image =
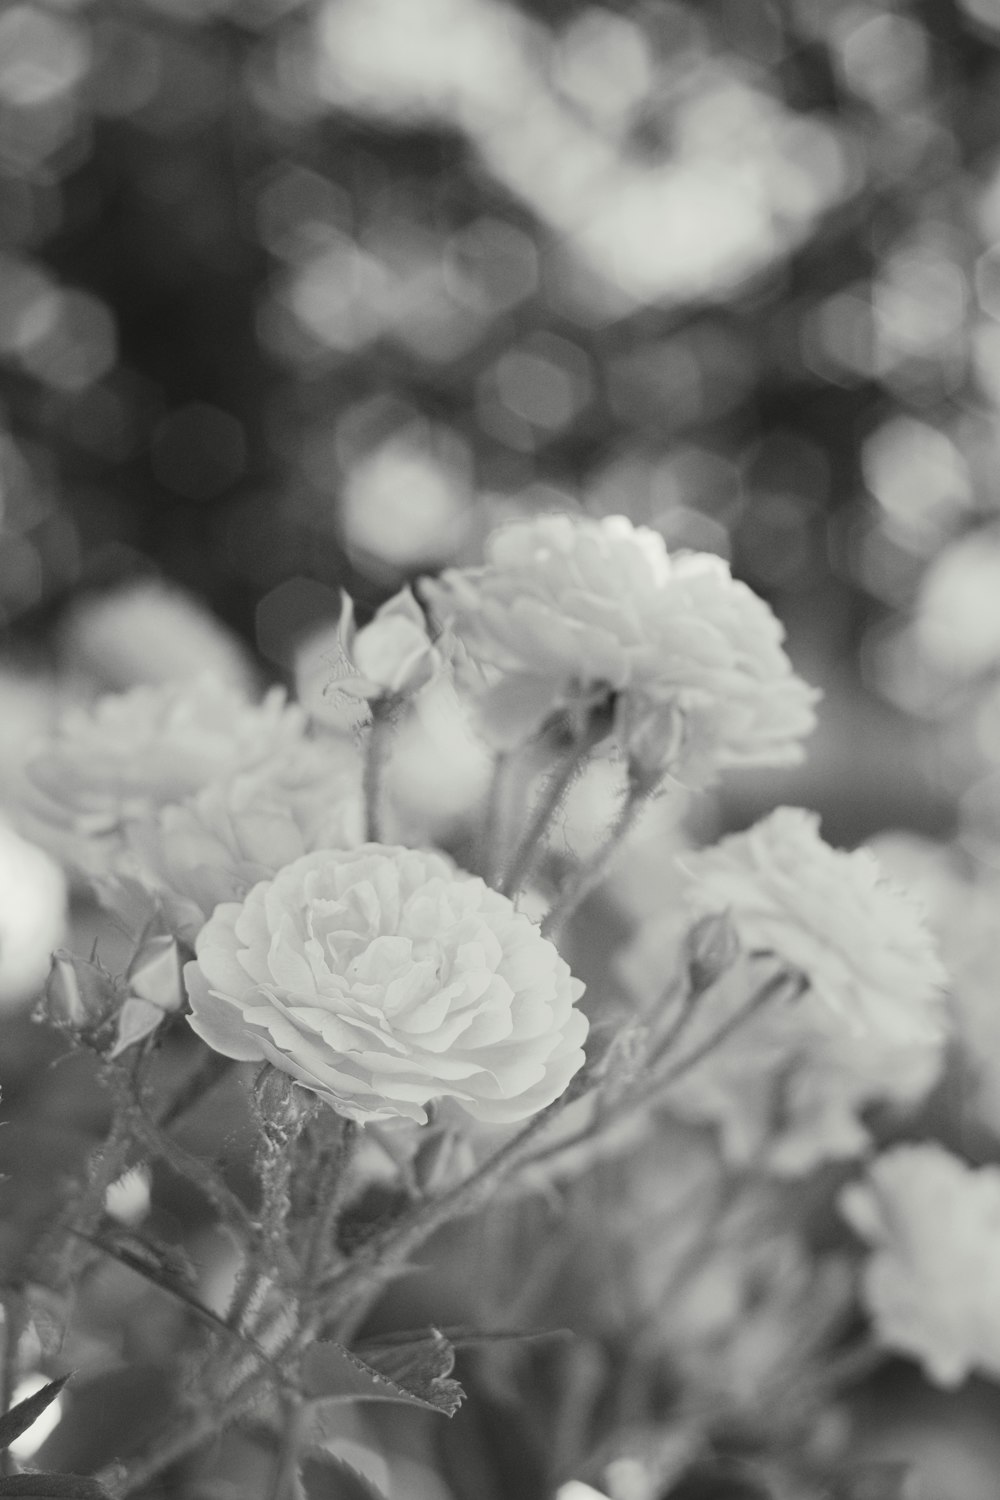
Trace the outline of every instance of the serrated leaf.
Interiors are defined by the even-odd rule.
[[[51,1382],[7,1411],[0,1419],[0,1450],[6,1449],[33,1424],[57,1397],[69,1378],[67,1375]]]
[[[322,1462],[307,1462],[302,1469],[302,1482],[308,1500],[332,1500],[326,1476],[318,1479],[325,1469],[334,1468],[347,1483],[338,1488],[335,1500],[387,1500],[386,1495],[372,1480],[339,1455],[329,1450],[323,1454]]]
[[[0,1496],[8,1500],[43,1500],[113,1500],[109,1492],[97,1481],[91,1478],[59,1473],[32,1473],[12,1476],[0,1479]]]
[[[318,1401],[375,1400],[414,1404],[452,1417],[465,1397],[460,1383],[448,1378],[454,1362],[454,1347],[440,1334],[435,1332],[418,1342],[384,1346],[372,1355],[371,1363],[334,1342],[319,1342],[309,1348],[303,1357],[302,1376],[307,1396]]]

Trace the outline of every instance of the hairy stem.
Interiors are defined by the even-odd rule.
[[[550,772],[531,817],[508,867],[498,882],[498,888],[503,894],[512,895],[519,891],[530,875],[538,858],[544,837],[570,786],[583,767],[599,738],[591,729],[585,729],[575,740],[563,757]]]
[[[589,859],[582,862],[575,872],[565,883],[555,903],[541,924],[543,936],[554,938],[558,935],[566,921],[590,892],[603,880],[621,845],[629,834],[648,799],[649,793],[630,784],[618,814],[605,841]]]

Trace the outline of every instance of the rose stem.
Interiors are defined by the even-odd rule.
[[[381,806],[383,779],[391,730],[391,714],[392,706],[390,700],[377,700],[371,704],[372,721],[369,733],[363,770],[363,786],[365,817],[365,837],[368,842],[382,842]]]
[[[555,939],[566,921],[584,899],[603,879],[617,852],[634,825],[650,794],[631,782],[606,840],[590,859],[583,862],[565,884],[557,900],[541,924],[542,935]]]
[[[586,729],[577,738],[561,762],[552,770],[508,869],[498,882],[497,887],[503,894],[512,895],[518,892],[532,871],[544,836],[570,785],[585,763],[597,741],[593,730]]]

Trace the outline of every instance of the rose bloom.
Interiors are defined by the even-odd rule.
[[[732,576],[721,558],[699,552],[669,555],[661,535],[619,516],[596,519],[557,514],[501,526],[488,540],[486,563],[480,567],[450,569],[421,585],[430,609],[472,665],[485,734],[497,748],[511,748],[527,740],[559,708],[615,695],[618,736],[652,778],[659,772],[699,780],[725,765],[782,764],[801,758],[800,739],[813,728],[816,693],[795,675],[782,645],[783,629],[765,602]]]
[[[211,784],[183,801],[152,809],[144,815],[126,820],[122,828],[123,845],[110,880],[99,882],[106,903],[116,906],[123,878],[140,884],[154,899],[172,932],[190,943],[219,902],[241,901],[252,886],[313,849],[357,846],[364,836],[360,757],[350,741],[331,737],[299,745],[292,756]]]
[[[425,1124],[430,1102],[446,1099],[481,1123],[507,1124],[530,1116],[561,1095],[583,1062],[588,1022],[575,1003],[584,991],[552,944],[503,896],[436,853],[368,843],[355,850],[309,852],[252,889],[242,904],[221,904],[196,938],[197,959],[185,968],[194,1029],[212,1048],[238,1060],[270,1062],[357,1123],[401,1117]]]
[[[137,687],[123,694],[103,696],[92,707],[71,709],[63,716],[50,741],[29,767],[30,778],[43,797],[31,810],[46,820],[57,843],[61,842],[71,857],[90,865],[102,862],[90,841],[97,840],[103,848],[119,834],[123,820],[181,800],[213,781],[296,754],[304,741],[305,717],[301,710],[286,703],[283,689],[274,688],[258,703],[251,702],[239,689],[214,677],[208,675],[194,680]]]
[[[851,1184],[841,1192],[840,1209],[855,1231],[875,1249],[864,1272],[863,1295],[881,1343],[916,1356],[935,1383],[955,1387],[975,1368],[1000,1379],[1000,1169],[992,1165],[973,1168],[936,1143],[897,1146],[876,1159],[865,1182]]]
[[[906,1045],[938,1039],[946,1026],[941,988],[946,978],[916,904],[884,878],[877,858],[869,850],[839,851],[826,844],[819,834],[819,816],[800,808],[781,807],[746,831],[725,838],[710,848],[683,856],[683,865],[691,879],[686,902],[696,916],[726,913],[746,952],[770,952],[807,978],[811,993],[856,1036],[867,1035]]]

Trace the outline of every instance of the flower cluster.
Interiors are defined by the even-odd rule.
[[[661,535],[619,516],[598,520],[553,514],[504,526],[489,539],[484,566],[449,570],[422,588],[432,612],[470,662],[484,730],[495,746],[510,747],[527,741],[559,708],[614,702],[619,739],[650,781],[663,774],[701,781],[727,765],[780,764],[801,758],[800,740],[813,728],[816,693],[795,675],[782,645],[783,630],[766,604],[730,575],[727,565],[715,555],[688,553],[669,556]]]
[[[197,960],[185,969],[195,1031],[216,1050],[240,1060],[267,1060],[349,1117],[362,1122],[399,1117],[426,1122],[428,1104],[447,1098],[475,1120],[503,1124],[528,1117],[559,1096],[582,1064],[587,1020],[575,1004],[583,990],[555,949],[507,899],[436,853],[368,844],[352,851],[308,853],[252,889],[243,905],[221,904],[196,939]]]
[[[863,1292],[879,1338],[886,1346],[916,1355],[931,1378],[945,1387],[957,1385],[975,1369],[1000,1378],[1000,1168],[990,1165],[974,1169],[936,1143],[896,1147],[877,1158],[864,1182],[850,1184],[841,1195],[841,1209],[851,1226],[874,1250],[865,1270]]]

